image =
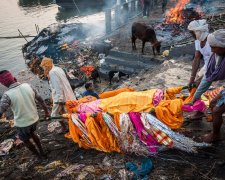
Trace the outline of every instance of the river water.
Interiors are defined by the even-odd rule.
[[[103,7],[100,7],[97,5],[93,7],[87,7],[87,5],[85,9],[80,9],[81,14],[82,12],[83,17],[77,17],[78,13],[76,9],[68,10],[61,10],[58,5],[54,4],[53,0],[0,0],[0,37],[19,36],[18,28],[24,35],[37,35],[35,24],[37,24],[40,30],[46,27],[51,24],[56,23],[63,23],[86,22],[92,22],[96,20],[102,21],[104,18],[104,14],[102,11]],[[10,70],[14,73],[17,73],[22,70],[26,68],[22,54],[21,49],[22,45],[26,44],[26,39],[20,38],[8,39],[0,38],[0,70],[6,69]],[[27,38],[28,42],[33,38]]]

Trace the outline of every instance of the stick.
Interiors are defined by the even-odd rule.
[[[28,41],[23,35],[19,29],[18,30],[21,35],[27,42],[28,44]]]
[[[78,11],[79,15],[80,13],[80,11],[76,4],[74,0],[73,1],[73,2],[75,6]]]
[[[0,37],[0,39],[9,39],[18,38],[31,37],[35,37],[37,36],[28,35],[24,35],[24,37],[18,36],[7,36],[9,37],[4,36]]]

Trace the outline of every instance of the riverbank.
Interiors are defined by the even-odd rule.
[[[47,132],[48,121],[44,122],[40,122],[37,130],[44,148],[48,155],[48,161],[40,163],[32,161],[32,154],[23,146],[13,148],[8,155],[0,158],[1,166],[0,165],[1,172],[0,174],[3,179],[47,179],[60,178],[62,171],[71,166],[77,166],[78,169],[68,174],[65,178],[74,179],[72,178],[89,179],[104,179],[108,178],[115,179],[127,179],[133,175],[125,169],[125,163],[129,161],[139,164],[141,162],[142,156],[118,154],[119,153],[105,153],[94,150],[87,150],[78,147],[78,145],[58,134]],[[169,150],[161,152],[157,155],[149,158],[153,161],[154,168],[149,177],[151,179],[178,179],[182,178],[187,179],[222,179],[224,176],[224,168],[225,156],[223,150],[225,147],[224,135],[221,141],[209,148],[199,149],[197,154],[191,154],[176,150]],[[190,75],[191,65],[191,56],[187,56],[172,60],[166,61],[155,70],[142,72],[140,74],[122,82],[121,87],[126,86],[132,87],[141,90],[153,88],[158,88],[162,89],[175,86],[185,85]],[[177,131],[197,140],[199,136],[208,132],[211,128],[212,124],[205,119],[192,122],[185,120],[184,125]],[[1,142],[3,137],[6,139],[13,134],[11,129],[4,124],[4,137],[1,133]],[[225,125],[222,128],[222,135],[225,131]],[[3,128],[3,124],[1,124],[1,129]],[[41,116],[44,112],[40,112]]]
[[[130,179],[134,175],[125,169],[125,162],[133,162],[139,165],[143,157],[134,154],[128,155],[113,153],[105,153],[94,150],[86,150],[78,147],[78,145],[61,135],[51,133],[47,131],[47,126],[50,122],[46,121],[39,123],[37,131],[40,137],[45,150],[48,154],[48,161],[40,163],[32,160],[32,155],[24,146],[14,147],[7,156],[0,157],[0,177],[3,179]],[[215,144],[209,148],[199,149],[198,154],[191,154],[176,150],[171,149],[160,153],[153,157],[149,157],[153,162],[154,168],[149,177],[149,179],[215,179],[223,179],[225,176],[225,157],[224,153],[225,143],[224,137],[225,127],[223,124],[221,133],[223,134],[222,140]],[[150,70],[145,70],[133,75],[128,79],[122,81],[118,84],[114,83],[113,86],[108,86],[108,81],[105,81],[101,84],[97,83],[96,85],[99,92],[106,88],[107,90],[114,89],[118,87],[128,86],[140,90],[156,88],[164,89],[170,87],[186,85],[189,79],[191,71],[191,66],[193,54],[183,54],[174,58],[164,58],[164,62],[155,68]],[[194,139],[199,140],[199,136],[208,132],[211,130],[212,123],[206,121],[206,119],[189,122],[184,113],[185,121],[182,128],[177,131]],[[29,71],[20,71],[18,80],[24,82],[28,82],[35,86],[37,90],[41,93],[43,97],[49,99],[49,87],[47,82],[39,79]],[[15,134],[15,130],[10,129],[7,124],[1,124],[0,129],[5,130],[1,132],[1,141],[11,137]],[[124,46],[127,50],[131,50],[130,42],[126,40],[122,41],[119,46],[119,38],[114,38],[118,43],[112,44],[116,47]],[[76,169],[70,173],[66,177],[62,177],[62,171],[72,166]],[[151,55],[150,48],[145,50]],[[43,116],[43,112],[40,111],[40,115]],[[82,91],[82,88],[76,90]],[[182,50],[178,48],[178,52]],[[130,37],[126,36],[127,40]]]

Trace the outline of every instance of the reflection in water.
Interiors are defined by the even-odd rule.
[[[49,5],[53,3],[53,0],[19,0],[18,3],[19,6],[26,7],[33,7],[41,5],[41,6],[45,6]]]
[[[61,8],[59,7],[58,13],[56,15],[56,20],[58,21],[62,21],[66,22],[68,19],[78,16],[85,16],[97,13],[102,11],[103,6],[101,7],[102,6],[97,6],[93,8],[87,7],[87,6],[85,7],[81,7],[83,8],[78,7],[80,11],[77,10],[76,7],[68,9]]]
[[[73,8],[72,11],[58,9],[57,5],[53,3],[53,0],[0,0],[0,8],[1,6],[0,15],[1,18],[0,23],[0,36],[17,36],[19,28],[24,35],[36,35],[35,23],[39,26],[40,30],[47,27],[51,24],[58,22],[65,21],[72,23],[82,22],[83,23],[91,23],[97,26],[96,30],[92,28],[92,30],[89,35],[90,37],[98,35],[104,33],[104,13],[91,14],[102,10],[103,7],[96,3],[96,6],[92,6],[88,9],[89,5],[79,7],[80,11],[79,15]],[[26,42],[22,37],[17,39],[0,39],[0,70],[8,69],[14,72],[17,72],[25,68],[24,60],[22,55],[21,48]],[[115,0],[105,0],[108,3]],[[83,16],[78,18],[73,18],[76,16]],[[28,41],[32,40],[31,38],[27,38]],[[96,0],[88,0],[91,2]],[[79,0],[73,0],[77,2]],[[84,0],[80,0],[81,3]]]
[[[71,19],[72,19],[77,16],[85,16],[97,13],[102,11],[106,8],[110,7],[111,5],[115,3],[115,0],[101,0],[102,3],[98,3],[101,1],[91,0],[83,0],[77,1],[79,0],[71,1],[76,3],[76,5],[73,3],[64,3],[65,4],[69,5],[70,8],[65,8],[65,6],[60,7],[60,5],[63,5],[63,3],[58,3],[57,2],[56,0],[19,0],[18,3],[18,4],[27,14],[33,13],[37,11],[37,9],[32,9],[35,8],[41,8],[38,6],[44,7],[48,7],[49,5],[53,5],[56,1],[56,4],[59,5],[58,11],[55,16],[56,21],[60,22],[61,21],[66,22]],[[42,7],[41,11],[45,11]],[[64,2],[64,0],[63,1],[60,2]],[[34,7],[32,8],[29,7]]]

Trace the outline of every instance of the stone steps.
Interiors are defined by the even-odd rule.
[[[147,69],[151,69],[158,65],[159,65],[164,61],[162,60],[154,58],[156,57],[141,55],[143,54],[139,54],[124,52],[114,50],[110,50],[109,55],[105,58],[105,62],[101,65],[100,72],[103,76],[107,76],[109,71],[113,70],[120,71],[125,72],[123,73],[131,74],[140,72],[142,70]]]

